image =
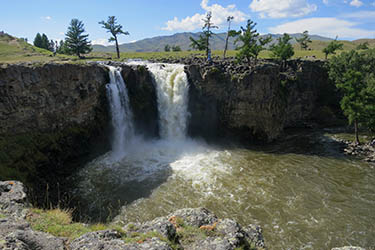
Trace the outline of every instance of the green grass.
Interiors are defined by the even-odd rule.
[[[36,62],[63,62],[84,63],[88,61],[97,61],[110,60],[121,61],[131,59],[154,60],[165,58],[175,59],[194,56],[201,57],[205,57],[205,52],[201,51],[157,52],[121,52],[120,59],[117,58],[115,53],[107,52],[93,52],[87,55],[85,59],[80,59],[75,56],[57,54],[55,57],[53,53],[47,50],[35,47],[20,39],[6,35],[2,35],[0,38],[0,63]],[[325,41],[313,41],[309,45],[310,50],[301,50],[298,44],[294,44],[295,54],[292,58],[302,58],[314,56],[318,59],[324,59],[324,54],[321,50],[327,46],[329,42]],[[344,45],[344,50],[336,52],[339,54],[344,51],[355,49],[358,44],[367,41],[370,48],[375,48],[375,39],[362,39],[354,42],[346,41],[341,41]],[[262,51],[259,56],[259,58],[271,58],[272,56],[270,51]],[[211,55],[222,57],[224,51],[220,50],[214,50]],[[233,50],[229,50],[227,53],[227,57],[232,57],[236,55],[237,51]]]
[[[117,231],[121,235],[121,239],[126,243],[141,243],[147,240],[155,237],[165,242],[174,249],[178,249],[177,244],[170,241],[159,233],[155,231],[144,233],[140,233],[132,231],[136,229],[134,225],[128,227],[126,232],[121,226],[114,224],[87,224],[75,222],[72,221],[72,211],[59,209],[41,210],[43,209],[31,208],[27,216],[27,219],[33,230],[45,232],[58,237],[66,237],[70,241],[71,241],[87,233],[96,231],[112,229]]]
[[[66,237],[71,240],[77,238],[86,233],[101,230],[107,229],[107,226],[100,224],[87,225],[82,223],[73,223],[72,220],[71,211],[58,209],[44,210],[33,208],[28,215],[28,220],[31,225],[32,229],[38,231],[46,232],[58,237]]]

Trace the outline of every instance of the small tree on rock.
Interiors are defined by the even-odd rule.
[[[107,20],[107,22],[103,21],[99,22],[99,24],[102,24],[102,27],[108,30],[106,31],[109,32],[112,34],[112,38],[111,36],[108,41],[111,42],[115,41],[116,50],[117,54],[117,58],[120,58],[120,53],[119,49],[117,36],[121,34],[128,35],[129,35],[129,32],[121,30],[123,29],[122,25],[118,24],[115,16],[109,16]]]
[[[92,49],[90,41],[88,39],[88,34],[83,34],[85,31],[83,22],[77,19],[72,19],[69,28],[68,26],[68,31],[66,34],[66,46],[68,47],[72,54],[74,54],[81,58],[81,54],[89,53]]]
[[[337,39],[339,37],[336,37],[335,40],[333,40],[329,43],[327,47],[323,49],[323,51],[325,54],[325,59],[327,59],[329,54],[336,54],[336,50],[342,50],[343,48],[343,44],[338,42]]]
[[[308,48],[308,43],[311,43],[312,42],[308,34],[308,30],[304,31],[301,38],[295,38],[295,39],[299,44],[302,50],[307,50]]]
[[[249,63],[250,63],[252,57],[256,61],[260,52],[265,49],[265,45],[269,43],[272,39],[271,36],[259,37],[259,33],[254,29],[256,25],[256,23],[255,23],[249,19],[247,22],[246,28],[242,27],[241,28],[241,29],[238,33],[239,35],[237,39],[235,40],[235,44],[240,41],[243,44],[237,48],[239,51],[237,55],[238,60],[242,61],[245,57],[247,61]]]
[[[277,43],[272,45],[271,48],[272,53],[273,57],[274,57],[282,61],[284,66],[286,63],[286,61],[294,55],[294,51],[293,47],[289,41],[292,39],[288,34],[284,33],[282,37],[280,37],[277,39]]]

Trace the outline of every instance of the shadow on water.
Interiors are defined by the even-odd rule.
[[[285,131],[283,135],[273,142],[258,144],[251,141],[234,141],[230,139],[226,139],[214,142],[227,147],[236,148],[240,148],[277,155],[290,154],[324,157],[338,159],[345,159],[349,157],[342,153],[344,146],[343,144],[334,140],[326,134],[328,131],[321,129],[290,129]]]
[[[119,214],[120,210],[124,205],[129,204],[139,199],[145,198],[149,197],[154,189],[155,189],[165,182],[166,182],[172,171],[167,163],[164,168],[154,175],[146,177],[141,180],[134,179],[132,180],[121,180],[122,176],[122,171],[114,168],[102,169],[102,171],[92,169],[90,176],[85,176],[81,174],[72,178],[74,183],[71,188],[72,202],[75,208],[74,215],[75,219],[79,221],[100,222],[107,222],[111,220]],[[118,166],[121,167],[130,167],[128,166]]]

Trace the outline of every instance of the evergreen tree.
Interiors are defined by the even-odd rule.
[[[56,53],[63,54],[67,54],[67,55],[71,54],[68,47],[67,46],[66,42],[65,42],[62,40],[61,40],[58,47],[57,48]]]
[[[272,45],[271,48],[272,53],[273,57],[274,57],[282,61],[285,66],[287,59],[291,58],[294,54],[294,50],[292,45],[291,45],[289,41],[292,39],[288,34],[284,33],[282,37],[280,37],[277,39],[277,43]]]
[[[50,39],[48,51],[49,49],[51,52],[55,52],[55,43],[52,39],[51,41]]]
[[[363,123],[371,127],[374,125],[375,109],[375,78],[374,74],[375,70],[375,50],[358,53],[357,51],[351,50],[352,51],[342,53],[338,56],[334,57],[329,60],[329,78],[334,81],[337,87],[341,92],[343,96],[340,105],[350,124],[354,123],[355,137],[355,141],[358,145],[360,143],[358,134],[359,128],[359,124]]]
[[[191,42],[190,47],[199,51],[203,51],[206,50],[207,46],[206,48],[206,38],[202,35],[200,35],[198,40],[196,40],[191,37],[189,37],[189,38]]]
[[[203,19],[204,23],[204,24],[203,28],[202,26],[203,34],[202,36],[201,34],[198,40],[196,40],[191,37],[190,38],[191,42],[192,42],[190,46],[199,50],[206,50],[206,57],[208,58],[210,47],[209,40],[213,33],[211,30],[211,29],[215,28],[219,28],[216,26],[211,22],[212,14],[211,12],[208,12],[205,19]]]
[[[66,34],[66,38],[65,42],[67,47],[68,47],[72,54],[74,54],[81,58],[81,54],[83,54],[91,52],[92,48],[89,40],[88,39],[88,34],[83,34],[85,31],[83,22],[77,19],[72,19],[68,28],[68,32]]]
[[[238,38],[235,40],[235,44],[240,41],[243,44],[235,49],[237,49],[240,51],[237,53],[237,57],[241,62],[245,57],[247,61],[249,63],[250,63],[252,57],[256,61],[260,52],[265,49],[264,46],[269,43],[272,39],[271,36],[261,37],[259,37],[259,33],[254,29],[256,25],[256,23],[255,23],[249,19],[247,22],[246,28],[245,28],[241,26],[241,30],[238,32],[239,34]]]
[[[172,47],[172,51],[177,52],[177,51],[181,51],[181,50],[180,46],[177,45]]]
[[[369,49],[369,44],[367,41],[363,43],[361,43],[356,47],[356,50],[365,50]]]
[[[48,38],[47,35],[46,36],[43,32],[42,37],[42,45],[41,43],[42,47],[40,48],[43,48],[47,50],[49,50],[50,46],[50,43]]]
[[[33,42],[34,46],[41,48],[42,48],[42,36],[39,34],[41,33],[37,33],[35,38],[34,39],[34,40]]]
[[[312,42],[310,38],[309,37],[307,29],[306,31],[304,31],[301,38],[295,38],[295,40],[299,43],[302,50],[307,50],[308,48],[308,43],[311,43]]]
[[[164,48],[165,53],[166,52],[170,52],[171,49],[169,45],[167,43]]]
[[[343,48],[343,44],[338,42],[337,39],[339,37],[336,37],[335,40],[331,41],[326,48],[323,49],[323,51],[325,54],[325,59],[327,59],[328,55],[331,54],[336,54],[336,50],[342,50]]]
[[[116,50],[117,54],[117,58],[120,58],[120,53],[119,49],[117,36],[121,34],[128,35],[129,35],[129,32],[121,30],[123,29],[122,25],[118,24],[115,16],[109,16],[106,23],[104,20],[98,23],[103,25],[101,26],[106,29],[107,29],[107,32],[110,32],[112,36],[113,37],[110,37],[108,41],[111,42],[115,41]]]

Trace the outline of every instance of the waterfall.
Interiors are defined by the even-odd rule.
[[[157,99],[159,115],[159,119],[160,135],[162,139],[173,140],[184,140],[186,137],[187,122],[188,114],[188,82],[186,74],[184,71],[184,65],[174,64],[167,64],[145,63],[154,80],[157,93]]]
[[[128,94],[126,86],[124,81],[121,75],[121,68],[111,66],[107,66],[109,69],[110,82],[106,86],[107,92],[107,96],[110,106],[112,121],[113,130],[112,149],[112,157],[115,159],[121,159],[125,154],[125,150],[127,142],[132,138],[134,133],[133,126],[133,122],[132,113],[130,108]]]

